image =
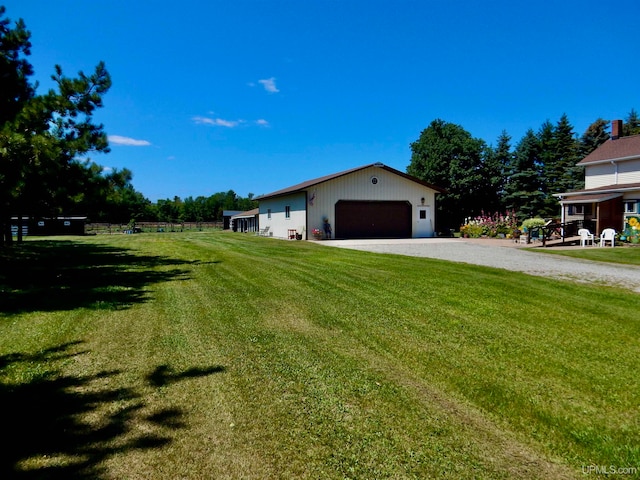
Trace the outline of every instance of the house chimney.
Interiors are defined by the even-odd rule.
[[[622,136],[622,130],[623,124],[622,120],[614,120],[612,121],[611,132],[611,140],[615,140]]]

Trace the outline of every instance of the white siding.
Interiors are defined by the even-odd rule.
[[[633,183],[640,183],[640,159],[635,160],[587,166],[585,172],[585,188],[588,189],[612,185],[617,185]]]
[[[631,161],[627,161],[619,163],[618,172],[618,184],[640,183],[640,159]]]
[[[259,228],[262,229],[269,227],[269,236],[281,238],[287,238],[287,233],[289,229],[295,229],[299,233],[303,233],[306,221],[305,202],[305,193],[301,192],[290,195],[263,200],[259,202]],[[290,207],[290,217],[286,218],[285,212],[287,206]],[[271,218],[269,218],[268,212],[269,208],[271,211]]]
[[[615,166],[609,163],[605,164],[602,164],[587,166],[585,170],[585,189],[591,189],[615,184]]]
[[[424,197],[424,206],[430,206],[431,216],[435,210],[435,191],[398,175],[377,167],[370,167],[309,188],[308,193],[308,224],[309,236],[312,229],[317,228],[322,229],[323,219],[328,218],[331,225],[335,228],[335,205],[338,200],[376,200],[409,201],[412,205],[412,236],[417,236],[418,209]],[[373,176],[378,179],[377,185],[372,183]],[[431,225],[435,224],[434,218],[430,219]],[[429,234],[433,236],[433,226]]]

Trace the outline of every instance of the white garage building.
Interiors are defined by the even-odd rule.
[[[444,190],[380,163],[375,163],[307,181],[290,187],[257,197],[259,204],[259,228],[268,235],[283,238],[295,238],[296,233],[304,239],[313,239],[313,229],[323,230],[324,218],[328,219],[333,231],[332,238],[345,239],[430,237],[435,235],[435,197]]]

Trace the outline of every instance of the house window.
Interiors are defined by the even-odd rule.
[[[569,215],[584,215],[585,213],[585,205],[583,204],[575,204],[569,206]]]
[[[624,213],[638,213],[637,208],[638,202],[637,200],[634,200],[630,201],[625,201],[624,204]]]
[[[426,210],[422,209],[419,212],[419,216],[421,220],[425,220],[426,218]]]
[[[372,177],[371,178],[371,184],[373,185],[377,185],[379,181],[378,177],[374,176]]]
[[[568,214],[571,215],[591,215],[592,213],[592,204],[572,204],[574,205],[569,205],[568,210]]]
[[[285,218],[290,218],[290,206],[285,206]]]
[[[271,219],[271,209],[267,209],[267,218],[270,219]]]

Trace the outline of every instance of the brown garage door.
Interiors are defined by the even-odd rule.
[[[343,239],[378,238],[406,238],[411,237],[411,204],[406,201],[338,201],[335,207],[335,237]]]

